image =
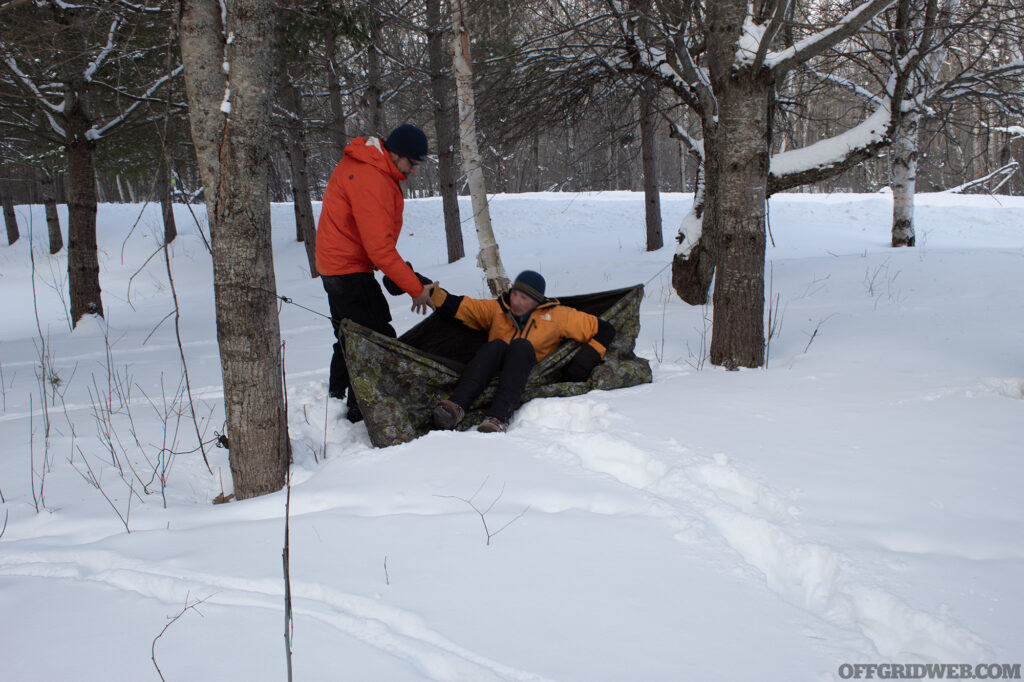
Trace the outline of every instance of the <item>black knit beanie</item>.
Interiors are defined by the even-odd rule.
[[[532,270],[525,270],[517,276],[512,287],[513,290],[517,290],[535,300],[539,302],[545,301],[545,281],[542,275]]]
[[[427,138],[424,132],[414,125],[406,123],[399,126],[392,130],[384,143],[387,150],[412,161],[422,161],[428,154],[428,145]]]

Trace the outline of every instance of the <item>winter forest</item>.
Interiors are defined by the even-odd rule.
[[[830,679],[842,662],[1020,663],[1005,615],[981,624],[966,604],[960,620],[926,601],[969,568],[905,559],[919,587],[894,587],[877,568],[892,558],[864,548],[853,529],[870,516],[850,513],[833,543],[812,518],[828,507],[813,495],[802,518],[794,501],[805,468],[788,449],[777,478],[703,435],[729,433],[736,403],[725,395],[764,376],[779,405],[810,410],[796,429],[827,442],[825,403],[804,404],[777,372],[807,364],[811,348],[832,359],[878,343],[885,388],[900,393],[898,355],[933,334],[925,326],[944,314],[936,292],[914,333],[893,337],[833,319],[864,314],[842,289],[839,312],[815,308],[811,298],[839,283],[828,267],[862,272],[872,311],[908,305],[903,285],[916,292],[965,272],[1015,313],[1024,206],[1024,4],[1019,0],[296,0],[280,4],[262,0],[0,0],[0,188],[7,239],[0,247],[0,289],[22,319],[0,337],[1,429],[20,443],[0,469],[0,598],[27,608],[35,589],[4,595],[4,581],[52,574],[143,595],[137,630],[168,624],[131,644],[147,655],[132,673],[165,677],[157,662],[182,662],[195,642],[173,641],[177,620],[241,605],[261,614],[246,625],[289,655],[317,644],[291,640],[292,617],[325,624],[351,637],[352,670],[307,651],[307,678],[474,680],[624,679],[613,663],[562,667],[538,630],[539,657],[483,642],[470,625],[443,623],[444,590],[428,596],[447,569],[438,564],[417,588],[386,605],[366,575],[341,588],[329,571],[290,585],[287,504],[297,504],[299,550],[329,518],[352,530],[356,519],[390,520],[370,543],[391,588],[385,537],[420,538],[426,519],[464,512],[483,524],[489,551],[540,514],[607,514],[613,538],[630,546],[633,515],[671,519],[671,545],[687,549],[663,568],[715,586],[698,603],[754,570],[780,607],[747,584],[748,623],[778,630],[779,642],[751,646],[766,659],[789,631],[829,643],[794,655],[815,677],[773,669],[765,679]],[[407,213],[399,250],[423,271],[484,298],[505,291],[515,270],[544,267],[561,295],[645,283],[638,352],[654,365],[654,394],[616,404],[614,395],[531,401],[508,433],[508,455],[529,446],[549,458],[495,478],[483,465],[414,501],[388,490],[370,471],[405,481],[393,456],[438,453],[453,470],[490,447],[440,434],[377,452],[324,394],[330,335],[314,259],[317,217],[329,178],[351,138],[380,136],[406,122],[427,132],[431,157],[403,186]],[[120,533],[181,531],[203,546],[216,547],[215,520],[135,509],[199,507],[214,497],[238,509],[226,523],[240,535],[285,532],[283,595],[260,582],[282,577],[280,544],[265,557],[241,553],[259,572],[183,563],[200,593],[177,591],[173,568],[156,570],[159,540],[141,546],[111,545],[37,560],[33,544],[3,560],[4,547],[53,535],[101,545]],[[1006,423],[1020,423],[1018,401],[982,415],[997,458],[968,478],[976,498],[991,497],[991,529],[1005,522],[1006,536],[952,557],[1004,562],[989,583],[1002,586],[1020,563],[1021,511],[992,491],[1021,483]],[[703,386],[712,415],[688,442],[662,420],[632,431],[622,415],[672,405],[687,380]],[[983,370],[985,391],[1024,398],[1020,355],[999,345],[977,363],[1002,359],[1014,367]],[[103,532],[55,525],[76,483],[95,490]],[[571,462],[629,488],[629,494],[574,479],[528,495],[514,484],[540,481]],[[631,587],[591,575],[573,598],[583,605],[598,591],[629,612]],[[617,638],[603,639],[584,605],[572,623],[585,646],[601,650]],[[962,327],[996,339],[981,303],[956,299],[971,314]],[[164,350],[149,370],[131,369],[125,357],[151,342]],[[937,464],[942,488],[966,476],[951,454]],[[330,486],[365,482],[360,502],[338,502]],[[390,300],[399,332],[417,322],[404,298]],[[554,516],[534,527],[546,548],[560,544]],[[850,390],[848,414],[873,397],[866,379]],[[880,433],[898,435],[900,416],[879,405]],[[180,680],[218,669],[214,654],[203,654]],[[724,658],[711,626],[686,633]],[[282,679],[265,671],[269,653],[250,662],[254,679]],[[640,534],[657,565],[661,542],[647,526]],[[830,325],[847,335],[831,355],[823,346]],[[825,360],[806,369],[815,381],[833,376]],[[574,517],[568,529],[588,538],[596,526]],[[671,679],[674,662],[635,679]],[[942,413],[972,419],[982,411],[960,405]],[[433,481],[434,469],[418,461],[409,471]],[[940,428],[924,441],[954,448]],[[540,590],[524,603],[541,608],[551,595]],[[940,269],[935,252],[944,248],[956,262]],[[754,448],[758,435],[721,441]],[[511,622],[495,630],[505,640],[520,630]],[[668,639],[668,615],[650,619]],[[703,667],[703,679],[739,679]],[[461,548],[453,555],[468,567],[477,559]],[[780,252],[808,267],[794,274]],[[956,358],[987,353],[964,344]],[[1018,587],[1004,607],[1024,606]],[[859,383],[858,368],[833,374]],[[835,479],[858,480],[859,464]],[[984,264],[963,254],[986,248]],[[21,642],[13,625],[0,641]],[[435,559],[424,538],[409,541]],[[1016,270],[997,259],[1015,253]],[[757,627],[738,641],[758,642]],[[514,607],[514,593],[494,608]]]
[[[18,237],[14,203],[68,204],[68,294],[72,323],[103,310],[96,253],[96,208],[99,201],[161,201],[168,243],[176,235],[171,203],[206,201],[219,309],[257,311],[228,333],[266,340],[244,368],[223,357],[228,396],[236,372],[258,373],[273,386],[280,373],[272,259],[245,272],[226,266],[238,249],[254,244],[258,255],[269,250],[269,201],[294,201],[297,235],[311,253],[316,234],[312,208],[347,140],[355,133],[382,134],[392,125],[413,120],[433,128],[438,164],[409,185],[411,196],[443,196],[449,261],[464,257],[456,198],[480,167],[490,192],[644,190],[648,250],[662,248],[660,191],[695,191],[693,213],[680,228],[672,281],[681,298],[694,305],[706,302],[717,271],[710,362],[730,369],[764,364],[764,296],[765,200],[779,190],[874,191],[889,185],[893,193],[892,246],[914,246],[913,204],[916,188],[1024,191],[1015,155],[1022,142],[1022,8],[1014,2],[915,1],[850,3],[747,2],[437,2],[306,3],[106,3],[6,2],[2,7],[3,197],[10,242]],[[282,485],[285,441],[277,399],[247,409],[276,414],[264,431],[242,439],[259,419],[228,410],[229,429],[244,448],[279,450],[255,492]],[[51,253],[63,248],[54,210],[48,211]]]

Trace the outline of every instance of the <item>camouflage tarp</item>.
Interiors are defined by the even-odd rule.
[[[486,340],[486,334],[469,328],[453,319],[433,314],[397,339],[386,337],[348,320],[342,323],[345,351],[353,388],[373,446],[381,447],[407,442],[428,432],[432,427],[432,411],[437,402],[448,397],[453,390],[465,365]],[[532,369],[523,397],[524,402],[534,398],[578,395],[597,389],[607,390],[652,382],[652,376],[648,361],[634,355],[634,348],[639,329],[639,306],[643,296],[643,285],[618,290],[561,298],[560,303],[591,313],[611,322],[616,327],[616,335],[604,358],[586,382],[561,382],[562,369],[570,360],[580,344],[568,340]],[[475,427],[484,418],[483,409],[490,401],[496,382],[492,382],[468,412],[459,429]]]

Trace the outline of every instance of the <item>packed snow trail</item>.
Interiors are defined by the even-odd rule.
[[[321,584],[296,581],[290,586],[295,619],[312,619],[408,663],[426,678],[443,682],[482,681],[545,682],[548,678],[506,666],[462,648],[433,630],[417,615],[360,596],[341,592]],[[114,552],[82,549],[78,551],[6,552],[0,556],[0,574],[95,583],[171,604],[181,604],[185,595],[209,605],[283,611],[283,579],[253,579],[188,571],[171,571],[151,563],[127,558]]]
[[[976,634],[907,605],[878,582],[862,574],[851,560],[832,547],[800,541],[799,510],[769,487],[740,473],[722,452],[709,457],[695,455],[673,439],[663,443],[629,429],[626,419],[611,412],[612,395],[597,398],[588,396],[530,402],[522,408],[509,435],[532,443],[525,449],[611,477],[651,500],[654,515],[672,519],[675,527],[692,531],[678,534],[680,541],[691,542],[696,528],[708,539],[718,538],[761,574],[768,588],[792,604],[841,627],[857,629],[884,659],[932,663],[991,660],[991,648]]]

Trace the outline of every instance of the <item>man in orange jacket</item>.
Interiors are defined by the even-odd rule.
[[[593,315],[560,304],[558,300],[545,298],[545,280],[538,272],[527,270],[517,276],[510,292],[496,299],[484,300],[452,295],[438,287],[434,288],[432,298],[438,314],[450,316],[472,328],[487,331],[488,339],[467,366],[450,398],[439,402],[432,413],[435,426],[445,429],[455,428],[493,377],[498,376],[497,390],[478,429],[483,432],[504,432],[521,399],[530,371],[534,365],[555,350],[563,340],[572,339],[583,345],[562,373],[565,381],[585,381],[593,369],[601,360],[616,334],[610,323]]]
[[[386,139],[357,137],[347,146],[328,183],[324,197],[316,235],[316,266],[327,294],[336,336],[330,370],[329,395],[340,399],[348,392],[348,420],[357,422],[363,419],[352,391],[340,337],[340,320],[348,319],[388,336],[396,336],[387,302],[373,273],[377,268],[412,298],[412,310],[425,314],[434,308],[430,295],[435,283],[425,285],[395,248],[403,223],[404,198],[399,183],[409,178],[428,153],[427,137],[418,127],[404,123],[394,129]]]

